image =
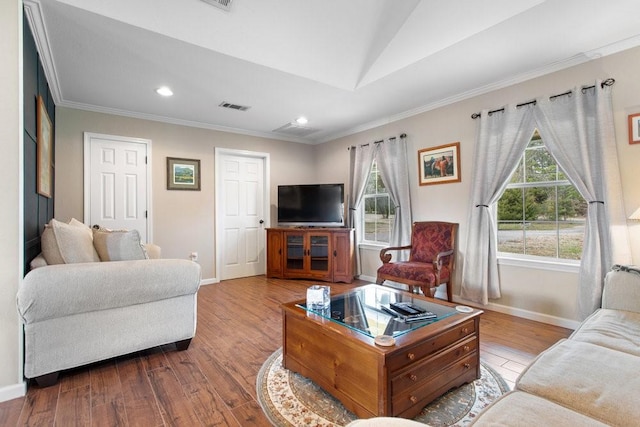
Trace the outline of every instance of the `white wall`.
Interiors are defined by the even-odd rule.
[[[83,220],[83,132],[90,132],[148,139],[152,140],[152,201],[153,241],[162,247],[162,253],[165,258],[187,258],[191,252],[197,251],[202,269],[202,277],[204,281],[217,279],[214,267],[215,253],[215,239],[214,148],[219,147],[269,153],[271,165],[271,204],[275,204],[277,200],[276,187],[280,184],[308,183],[313,181],[315,174],[315,163],[312,146],[189,127],[66,108],[56,108],[56,165],[55,172],[56,191],[55,218],[66,221],[74,217]],[[166,191],[166,157],[201,159],[201,191]],[[271,212],[271,224],[276,225],[275,209],[272,205]]]
[[[461,266],[464,261],[467,229],[468,201],[470,197],[470,179],[474,161],[473,156],[476,122],[469,117],[485,108],[498,108],[509,103],[517,103],[564,92],[572,87],[593,84],[596,79],[614,78],[613,99],[620,170],[627,216],[640,206],[640,187],[637,183],[640,176],[640,144],[629,146],[627,132],[627,114],[640,112],[640,79],[636,78],[640,70],[640,47],[568,69],[459,102],[315,147],[318,163],[318,179],[328,181],[335,177],[347,176],[349,164],[348,146],[365,143],[406,133],[413,213],[414,220],[446,220],[460,223],[460,228],[457,277],[453,295],[459,295],[460,288]],[[577,274],[564,271],[545,270],[509,265],[501,265],[502,298],[493,302],[492,308],[553,323],[572,326],[576,319],[575,305],[578,283]],[[460,141],[462,182],[438,185],[418,186],[418,149]],[[361,249],[364,276],[375,278],[375,272],[380,263],[377,249]],[[640,264],[640,223],[629,223],[633,260]]]
[[[22,111],[22,3],[18,0],[0,1],[0,72],[0,91],[2,98],[0,105],[0,144],[2,151],[3,164],[2,169],[3,177],[0,181],[0,198],[3,202],[0,206],[0,401],[10,400],[25,393],[25,387],[22,378],[21,355],[22,341],[21,326],[18,319],[15,301],[18,288],[21,281],[21,266],[23,262],[23,250],[22,201],[22,130],[23,126]]]

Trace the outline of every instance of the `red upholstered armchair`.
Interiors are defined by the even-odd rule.
[[[381,250],[380,255],[383,265],[378,269],[376,283],[381,284],[386,280],[390,280],[408,285],[411,291],[415,291],[416,287],[421,289],[425,296],[434,297],[436,287],[446,282],[447,299],[450,303],[452,299],[452,285],[456,247],[456,236],[458,224],[446,222],[414,222],[412,229],[411,245],[399,247],[389,247]],[[392,256],[388,251],[410,249],[409,261],[403,261],[391,262]]]

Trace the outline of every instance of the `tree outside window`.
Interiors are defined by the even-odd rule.
[[[390,236],[395,216],[395,208],[383,183],[375,161],[374,160],[366,185],[362,203],[363,208],[361,210],[362,214],[361,221],[363,225],[363,240],[370,243],[381,243],[388,244],[390,240]]]
[[[503,253],[527,255],[573,260],[580,260],[582,252],[587,203],[570,182],[547,150],[540,136],[536,130],[504,193],[498,203],[498,251]]]

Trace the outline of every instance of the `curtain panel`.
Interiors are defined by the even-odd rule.
[[[584,319],[600,307],[604,280],[615,259],[617,263],[628,264],[631,260],[621,188],[611,98],[611,86],[602,86],[602,81],[597,81],[592,89],[574,89],[570,95],[538,101],[535,110],[537,128],[548,150],[584,199],[588,202],[588,209],[580,268],[577,306],[579,319]]]
[[[395,206],[395,218],[389,244],[391,246],[398,246],[409,245],[411,241],[412,218],[409,185],[409,177],[406,144],[405,138],[392,138],[377,144],[376,159],[381,178],[389,194],[391,201]],[[402,251],[398,255],[398,260],[404,260],[408,259],[408,255]]]
[[[461,298],[487,305],[489,299],[501,298],[497,264],[497,235],[495,205],[502,194],[523,153],[534,131],[532,106],[518,107],[514,105],[507,107],[502,111],[489,114],[488,109],[481,112],[474,153],[475,165],[472,181],[471,202],[468,219],[468,232],[462,278]]]

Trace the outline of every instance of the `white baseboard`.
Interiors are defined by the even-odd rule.
[[[7,386],[0,388],[0,402],[5,402],[17,398],[25,396],[27,389],[27,385],[25,381],[21,383],[15,384]]]
[[[454,295],[452,301],[475,307],[479,309],[486,309],[518,317],[543,323],[575,330],[580,324],[580,322],[576,320],[568,319],[542,313],[517,308],[489,302],[485,307],[463,299],[457,295]]]
[[[202,279],[200,283],[201,286],[206,285],[215,284],[220,282],[220,280],[216,278],[210,278],[208,279]]]
[[[512,307],[494,303],[490,303],[485,306],[479,305],[463,299],[458,295],[453,295],[452,299],[454,302],[475,307],[479,309],[486,309],[523,318],[561,327],[572,329],[576,329],[580,325],[580,321],[563,318],[546,314]],[[375,283],[375,277],[360,275],[358,279],[374,283]],[[442,297],[446,296],[444,293]]]

